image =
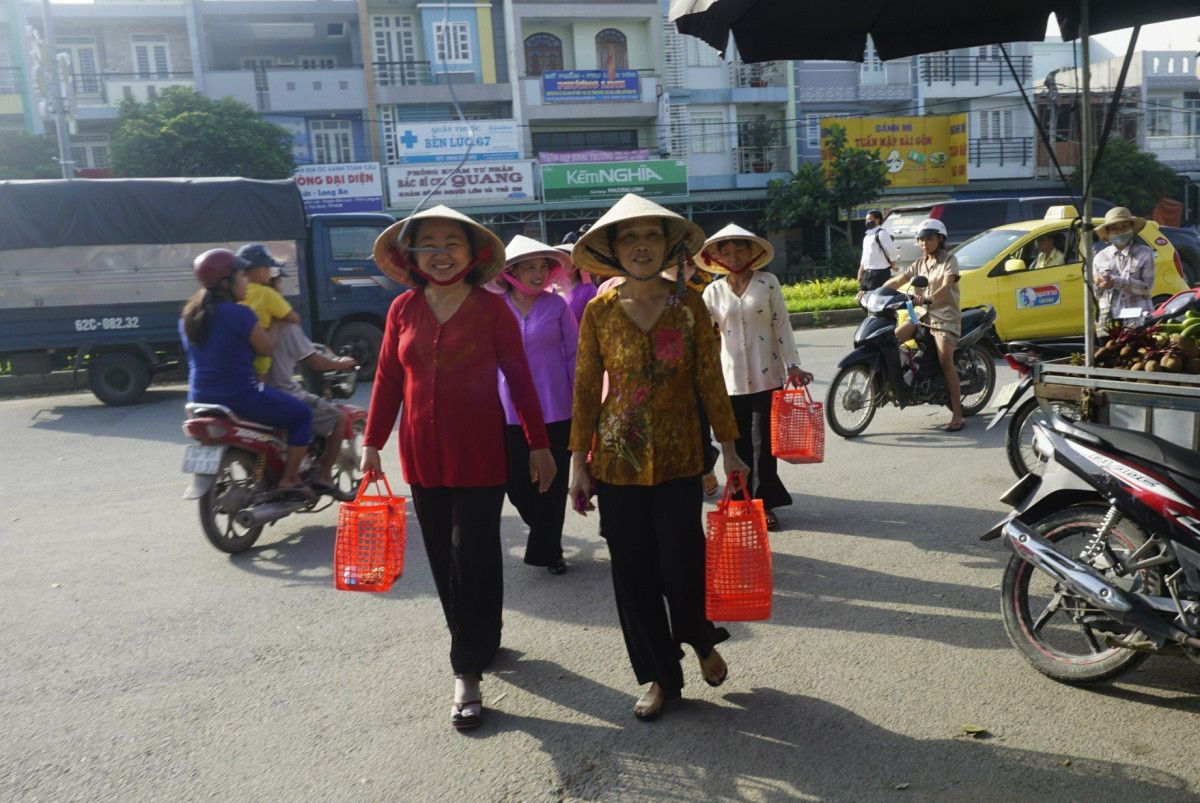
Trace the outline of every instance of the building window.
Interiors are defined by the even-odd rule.
[[[299,62],[300,69],[307,70],[327,70],[336,68],[336,60],[331,57],[302,57]]]
[[[1014,136],[1013,127],[1013,114],[1011,110],[984,110],[979,112],[979,139],[1009,139]]]
[[[82,134],[73,136],[71,142],[71,159],[75,162],[74,169],[107,169],[109,165],[109,155],[108,151],[109,139],[106,134]]]
[[[537,154],[545,151],[556,152],[566,152],[590,150],[632,150],[638,148],[638,138],[636,129],[625,129],[621,130],[550,132],[532,132],[533,149]]]
[[[698,37],[688,36],[683,36],[686,63],[688,67],[719,67],[722,63],[721,54]]]
[[[136,34],[131,37],[133,49],[134,64],[137,77],[143,80],[168,78],[170,73],[170,61],[166,35],[144,35]]]
[[[940,51],[927,56],[925,62],[929,81],[945,81],[949,80],[950,74],[951,57],[948,51]]]
[[[1146,120],[1146,135],[1151,136],[1168,136],[1172,134],[1172,127],[1171,123],[1172,109],[1169,101],[1151,101],[1148,105]]]
[[[440,63],[470,63],[472,60],[469,23],[463,22],[455,22],[441,23],[434,23],[433,30],[436,49],[436,60]]]
[[[414,18],[410,16],[372,16],[372,22],[376,80],[379,86],[404,85],[416,85],[422,77],[417,64],[417,48]]]
[[[528,36],[524,41],[526,72],[527,76],[540,76],[546,71],[563,70],[562,42],[558,37],[548,33],[540,32]]]
[[[818,114],[806,114],[804,118],[805,143],[807,150],[818,150],[821,146],[821,123],[822,115]]]
[[[612,28],[608,28],[600,31],[595,37],[597,62],[598,68],[608,71],[624,70],[628,69],[627,39],[624,33]]]
[[[1193,97],[1185,96],[1184,105],[1185,112],[1184,117],[1186,124],[1186,133],[1191,136],[1200,136],[1200,94],[1196,93],[1188,93],[1188,95],[1196,95]]]
[[[717,111],[701,111],[689,110],[691,135],[689,151],[694,154],[710,154],[723,153],[728,151],[725,133],[725,117],[723,112]]]
[[[320,164],[353,162],[354,158],[351,122],[346,120],[309,121],[312,145],[313,162]]]
[[[78,94],[97,94],[101,90],[97,66],[95,39],[91,37],[58,36],[56,44],[58,54],[67,54],[70,60],[71,83]]]

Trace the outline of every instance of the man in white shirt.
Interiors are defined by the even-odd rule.
[[[866,231],[862,244],[862,254],[857,277],[860,289],[859,298],[864,294],[880,287],[890,279],[898,256],[898,251],[889,232],[882,227],[883,216],[880,210],[871,209],[866,216]]]

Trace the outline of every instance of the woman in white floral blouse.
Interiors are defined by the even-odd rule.
[[[733,407],[740,435],[736,443],[737,454],[750,467],[747,488],[753,497],[763,500],[769,530],[778,529],[778,521],[773,509],[793,503],[777,472],[777,461],[771,450],[770,421],[772,393],[789,381],[807,385],[813,375],[802,370],[779,280],[769,273],[759,270],[771,262],[775,251],[769,241],[731,223],[707,240],[696,261],[703,270],[725,277],[704,289],[703,298],[721,336],[721,368]]]

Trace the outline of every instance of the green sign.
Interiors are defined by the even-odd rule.
[[[639,161],[605,162],[581,164],[545,164],[541,166],[544,201],[560,201],[617,199],[629,192],[649,197],[687,195],[687,162],[678,160],[645,160]]]

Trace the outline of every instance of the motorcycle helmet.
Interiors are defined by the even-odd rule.
[[[937,219],[931,218],[923,221],[919,226],[916,238],[920,238],[934,234],[939,234],[944,238],[948,238],[948,232],[944,223]]]
[[[222,279],[231,275],[234,270],[245,270],[250,267],[250,263],[230,250],[226,249],[212,249],[198,255],[193,262],[193,269],[195,277],[206,288],[212,289]]]

